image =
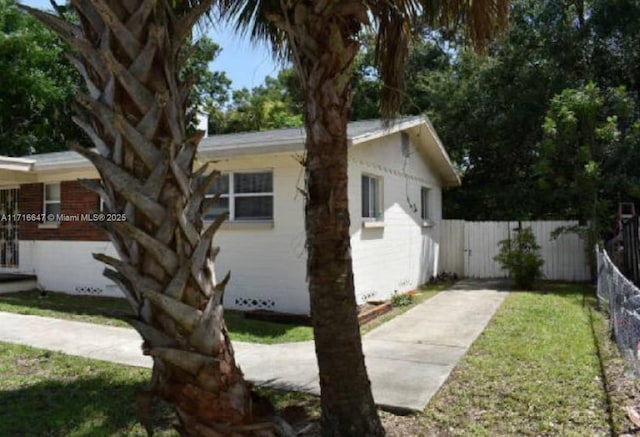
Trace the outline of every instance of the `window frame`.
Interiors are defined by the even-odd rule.
[[[384,218],[384,181],[382,176],[369,173],[362,173],[361,178],[361,218],[366,221],[373,221],[382,222]],[[372,197],[371,182],[369,182],[369,189],[368,210],[365,216],[364,200],[365,202],[365,192],[364,188],[365,178],[376,182],[376,190],[374,202],[374,207],[375,211],[372,211],[371,202]]]
[[[430,212],[431,212],[430,202],[431,194],[431,188],[424,186],[420,186],[420,218],[426,222],[431,220]]]
[[[248,169],[246,170],[240,170],[221,172],[220,176],[228,176],[228,192],[220,195],[221,199],[225,198],[228,199],[228,210],[229,214],[226,221],[232,223],[265,223],[274,221],[275,213],[274,169]],[[257,219],[245,218],[238,219],[236,216],[236,210],[235,199],[246,197],[272,197],[272,201],[271,218],[261,218]],[[272,190],[268,192],[235,193],[235,177],[239,174],[250,174],[252,173],[270,173],[271,179]],[[207,193],[204,197],[207,199],[213,198],[216,193]],[[202,218],[206,221],[213,221],[216,217],[205,217]]]
[[[51,221],[46,219],[49,214],[50,214],[47,210],[47,205],[55,204],[59,204],[59,210],[56,215],[62,213],[62,197],[61,182],[54,182],[52,183],[43,183],[43,207],[42,211],[45,217],[45,221]],[[58,185],[59,198],[56,200],[49,200],[47,197],[47,186],[53,186]],[[58,220],[53,220],[54,223]]]

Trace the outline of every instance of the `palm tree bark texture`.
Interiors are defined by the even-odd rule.
[[[84,181],[86,186],[100,194],[108,212],[125,213],[127,221],[102,224],[118,253],[119,259],[100,254],[93,256],[107,265],[104,274],[121,288],[138,316],[129,321],[144,338],[143,352],[153,357],[153,371],[149,387],[137,394],[139,414],[148,432],[154,432],[149,412],[158,395],[174,405],[178,421],[176,426],[181,435],[198,436],[245,435],[270,436],[275,434],[277,420],[263,403],[257,402],[234,359],[234,354],[223,318],[223,291],[230,276],[216,282],[213,263],[220,249],[212,245],[213,236],[225,217],[221,216],[203,231],[202,213],[212,206],[204,197],[217,174],[206,169],[192,170],[201,133],[189,138],[186,133],[186,103],[191,85],[179,79],[179,72],[187,57],[185,53],[193,26],[211,6],[211,0],[190,3],[159,0],[70,0],[79,19],[76,25],[61,14],[55,15],[23,7],[63,38],[70,47],[69,59],[78,68],[86,84],[86,93],[77,97],[80,110],[74,120],[94,142],[96,152],[74,145],[69,146],[93,163],[101,177],[101,182]]]
[[[309,292],[322,399],[322,433],[326,436],[376,436],[384,434],[374,403],[365,366],[357,317],[350,244],[347,180],[348,151],[347,128],[352,91],[350,85],[355,57],[359,50],[358,35],[363,26],[373,28],[377,36],[376,53],[378,71],[384,84],[381,94],[381,113],[389,118],[395,115],[402,97],[404,63],[411,34],[426,23],[435,28],[466,24],[468,40],[482,50],[496,29],[504,26],[507,14],[507,0],[433,2],[424,0],[255,0],[251,1],[226,1],[226,15],[236,23],[236,29],[242,32],[250,31],[253,40],[268,40],[276,55],[292,60],[301,82],[303,91],[306,139],[306,191],[305,222],[307,238]]]
[[[365,365],[357,314],[350,244],[350,219],[347,176],[348,156],[347,128],[352,93],[350,85],[353,63],[360,46],[356,38],[367,12],[361,2],[324,2],[325,8],[313,7],[311,2],[296,2],[282,14],[271,14],[270,18],[275,24],[288,32],[296,65],[302,81],[305,104],[304,122],[307,135],[305,164],[306,170],[306,190],[305,221],[308,257],[307,266],[312,320],[319,371],[322,404],[322,434],[329,436],[380,436],[385,434],[376,410]]]

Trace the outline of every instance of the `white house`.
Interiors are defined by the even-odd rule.
[[[379,120],[349,123],[349,192],[351,215],[351,240],[355,285],[358,301],[387,298],[394,292],[405,292],[415,288],[438,272],[439,245],[441,222],[441,187],[458,185],[460,180],[428,119],[424,117],[401,118],[385,128]],[[221,275],[231,269],[232,277],[225,298],[225,307],[237,309],[262,309],[293,313],[309,313],[305,271],[306,265],[303,198],[298,189],[304,185],[304,171],[300,163],[304,148],[305,133],[302,127],[269,131],[212,136],[201,140],[196,165],[212,160],[223,175],[214,189],[224,192],[221,208],[228,208],[231,216],[218,234],[216,242],[222,249],[215,268]],[[75,152],[58,152],[19,158],[0,158],[0,218],[5,217],[0,223],[0,272],[36,275],[41,288],[62,292],[117,296],[121,292],[102,275],[103,266],[92,258],[91,253],[101,252],[115,255],[115,250],[102,231],[82,219],[82,215],[100,209],[99,197],[79,186],[77,179],[99,177],[90,163]],[[60,213],[68,217],[66,221],[42,223],[39,216]],[[7,220],[10,214],[17,214],[18,220]]]

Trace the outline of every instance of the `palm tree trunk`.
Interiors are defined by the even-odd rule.
[[[307,198],[305,212],[308,258],[307,266],[312,320],[318,361],[322,408],[322,433],[326,436],[381,436],[385,434],[377,413],[365,365],[357,314],[350,245],[350,220],[348,190],[348,152],[347,131],[352,91],[350,86],[351,70],[359,46],[353,37],[359,29],[362,10],[360,2],[352,2],[351,7],[337,2],[323,10],[297,3],[293,27],[287,27],[294,37],[297,59],[296,66],[302,78],[305,102],[306,157],[305,161]],[[334,8],[344,7],[344,14],[336,14]]]
[[[322,399],[322,431],[325,436],[379,436],[384,434],[373,399],[364,360],[357,314],[350,247],[350,223],[348,202],[346,116],[349,106],[327,107],[325,101],[317,102],[317,114],[323,114],[321,118],[311,118],[308,113],[305,125],[308,134],[307,143],[306,172],[308,196],[306,207],[306,224],[308,259],[307,267],[309,282],[310,300]]]
[[[203,198],[217,175],[193,170],[194,157],[201,136],[187,137],[185,115],[189,84],[180,81],[179,74],[184,57],[183,49],[195,22],[210,7],[211,1],[197,3],[144,0],[71,0],[81,23],[77,26],[62,18],[27,8],[29,12],[64,38],[72,49],[70,57],[85,79],[88,93],[77,98],[83,112],[74,119],[92,139],[99,153],[75,145],[71,147],[92,162],[100,174],[102,183],[86,181],[86,185],[100,194],[105,201],[107,211],[126,215],[126,222],[102,222],[119,254],[119,259],[100,254],[94,257],[106,264],[105,275],[120,286],[138,316],[130,322],[144,338],[143,352],[153,357],[153,372],[150,387],[137,396],[140,415],[148,432],[152,432],[149,411],[155,397],[160,396],[174,405],[180,434],[199,436],[242,435],[268,436],[274,434],[273,422],[263,417],[253,401],[250,388],[237,365],[223,318],[222,298],[227,279],[215,282],[213,263],[219,249],[212,246],[212,239],[224,217],[218,219],[203,232],[202,211],[210,207]]]

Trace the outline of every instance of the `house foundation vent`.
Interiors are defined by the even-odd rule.
[[[243,297],[239,297],[235,299],[235,304],[239,307],[249,309],[262,309],[269,310],[274,308],[276,304],[274,300],[269,298],[261,298]]]
[[[374,291],[369,291],[371,292],[361,294],[359,297],[359,298],[362,304],[373,298],[376,294],[376,292]]]
[[[76,286],[75,289],[76,293],[80,294],[91,295],[98,295],[103,294],[103,289],[99,287],[85,286]]]

